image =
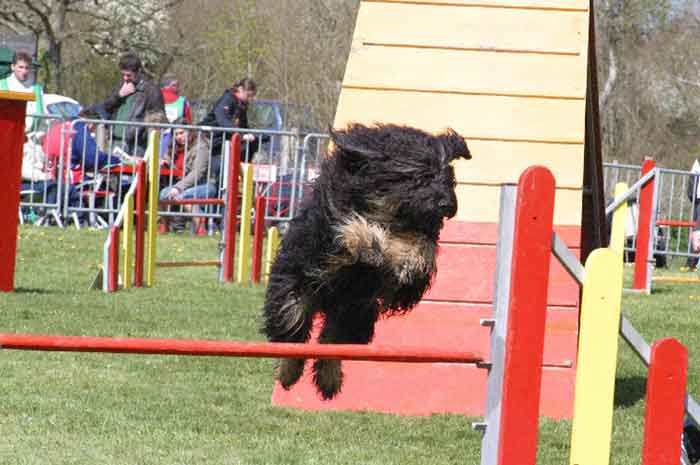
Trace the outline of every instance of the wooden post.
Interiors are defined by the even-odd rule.
[[[254,283],[259,283],[261,278],[262,258],[262,254],[264,234],[266,199],[262,196],[256,197],[255,206],[255,222],[253,240],[253,257],[251,281]]]
[[[654,189],[654,185],[657,180],[653,178],[642,187],[641,186],[639,200],[639,215],[636,240],[635,267],[633,289],[648,291],[648,278],[651,272],[651,266],[649,254],[652,228],[651,220],[652,216]],[[654,160],[648,159],[643,162],[641,175],[643,176],[655,168],[655,164]]]
[[[16,256],[17,228],[19,216],[21,173],[25,124],[26,102],[34,100],[33,94],[27,93],[0,91],[0,139],[2,146],[2,169],[0,169],[0,292],[11,292],[14,288],[14,277]]]
[[[144,256],[145,234],[145,218],[146,192],[146,164],[142,159],[137,166],[136,173],[137,179],[136,202],[135,211],[136,209],[136,228],[134,268],[134,287],[142,287],[144,276]]]
[[[224,248],[221,258],[221,282],[232,282],[234,275],[234,261],[236,246],[236,220],[239,201],[239,182],[241,165],[240,162],[241,140],[240,134],[234,134],[231,139],[228,172],[223,238]]]
[[[623,280],[622,254],[616,250],[608,249],[597,249],[591,253],[586,262],[579,333],[579,345],[570,456],[570,465],[608,465],[610,458],[614,393]]]
[[[536,166],[527,169],[519,179],[516,203],[510,295],[510,307],[508,317],[508,332],[506,339],[499,440],[498,465],[532,465],[536,464],[540,396],[546,313],[554,206],[555,182],[552,173],[544,167]]]
[[[250,258],[251,232],[251,219],[250,215],[253,205],[253,164],[244,164],[241,170],[243,174],[242,201],[241,203],[239,247],[236,282],[241,283],[248,281],[250,274],[250,266],[249,262]]]
[[[647,386],[644,435],[642,454],[642,465],[675,465],[679,463],[681,450],[681,438],[686,396],[688,353],[687,349],[677,340],[669,338],[656,341],[652,346]]]

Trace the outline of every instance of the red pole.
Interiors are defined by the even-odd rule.
[[[635,265],[633,288],[639,290],[647,290],[647,286],[649,269],[649,248],[651,228],[651,220],[653,204],[653,200],[654,184],[656,180],[653,178],[640,188],[639,205],[639,216],[636,240]],[[643,176],[655,168],[655,164],[654,160],[648,159],[643,162],[641,175]]]
[[[143,160],[138,163],[136,171],[137,180],[136,199],[136,225],[135,248],[135,260],[134,287],[142,287],[143,283],[144,267],[145,220],[146,180],[146,168],[145,163]]]
[[[652,346],[647,386],[644,435],[642,454],[642,465],[677,465],[680,459],[681,449],[681,442],[686,396],[688,353],[686,348],[677,340],[669,338],[656,341]]]
[[[253,251],[252,274],[252,283],[259,283],[261,274],[262,262],[262,255],[264,231],[266,200],[263,196],[256,197],[255,208],[255,219],[254,238]]]
[[[234,260],[236,243],[236,218],[239,200],[239,190],[241,142],[241,138],[240,134],[234,134],[231,138],[231,154],[229,158],[227,191],[226,196],[226,207],[224,223],[224,251],[222,259],[222,282],[232,282],[234,277]]]
[[[110,264],[108,282],[109,292],[114,292],[118,290],[119,262],[119,228],[116,226],[112,226],[110,233],[110,245],[109,256]]]
[[[544,167],[536,166],[527,169],[521,176],[518,183],[513,244],[508,332],[506,338],[499,441],[498,465],[536,465],[539,410],[548,286],[555,189],[555,181],[550,171]]]
[[[327,358],[351,360],[404,362],[413,363],[476,363],[484,360],[483,353],[427,347],[410,347],[338,344],[280,343],[224,341],[210,341],[179,339],[156,339],[72,336],[54,336],[11,334],[0,334],[0,346],[5,349],[48,351],[144,354],[273,358]]]
[[[24,138],[24,128],[26,100],[11,100],[9,96],[0,98],[0,139],[2,143],[2,169],[0,169],[0,292],[11,292],[14,288],[14,277],[16,262],[16,245],[17,241],[20,198],[21,170]]]

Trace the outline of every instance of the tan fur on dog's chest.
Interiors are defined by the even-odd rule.
[[[353,215],[337,227],[336,241],[340,244],[347,253],[337,257],[332,257],[329,261],[334,269],[359,262],[378,267],[387,267],[392,270],[399,283],[408,284],[416,275],[429,273],[433,267],[437,245],[423,234],[413,233],[392,233],[375,223],[371,223],[359,215]]]

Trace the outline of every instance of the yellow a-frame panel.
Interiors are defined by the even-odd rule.
[[[366,0],[361,3],[335,121],[335,127],[342,127],[349,122],[386,122],[411,125],[430,131],[439,131],[449,126],[466,137],[473,156],[472,160],[457,163],[459,206],[458,221],[497,222],[499,183],[514,182],[525,168],[534,164],[545,165],[553,171],[558,185],[555,224],[580,226],[581,220],[581,191],[583,171],[589,18],[589,0],[432,0]]]

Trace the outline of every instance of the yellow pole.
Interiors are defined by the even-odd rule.
[[[123,247],[123,288],[127,289],[132,286],[133,272],[132,274],[134,239],[133,228],[134,206],[134,197],[132,193],[129,193],[126,197],[126,208],[124,220],[122,243]]]
[[[586,262],[580,321],[577,365],[570,456],[570,465],[609,465],[612,427],[613,404],[620,318],[623,270],[622,256],[619,252],[609,249],[597,249],[591,253]]]
[[[268,228],[268,234],[266,255],[263,270],[263,274],[262,278],[264,282],[268,282],[271,271],[271,268],[275,258],[279,244],[279,235],[278,230],[275,226]]]
[[[253,203],[253,167],[250,163],[241,165],[243,180],[242,192],[241,213],[239,248],[236,279],[238,283],[248,282],[250,278],[250,272],[251,220],[251,214]]]
[[[609,248],[616,251],[622,255],[624,253],[625,237],[625,230],[627,215],[627,202],[623,202],[613,213]],[[628,191],[628,187],[626,183],[616,183],[614,193],[615,199],[619,198]]]
[[[148,201],[147,238],[146,277],[146,285],[150,287],[154,285],[156,263],[157,215],[158,210],[159,190],[159,131],[155,130],[151,130],[149,134],[149,141],[145,156],[148,164],[148,174],[149,186]]]

